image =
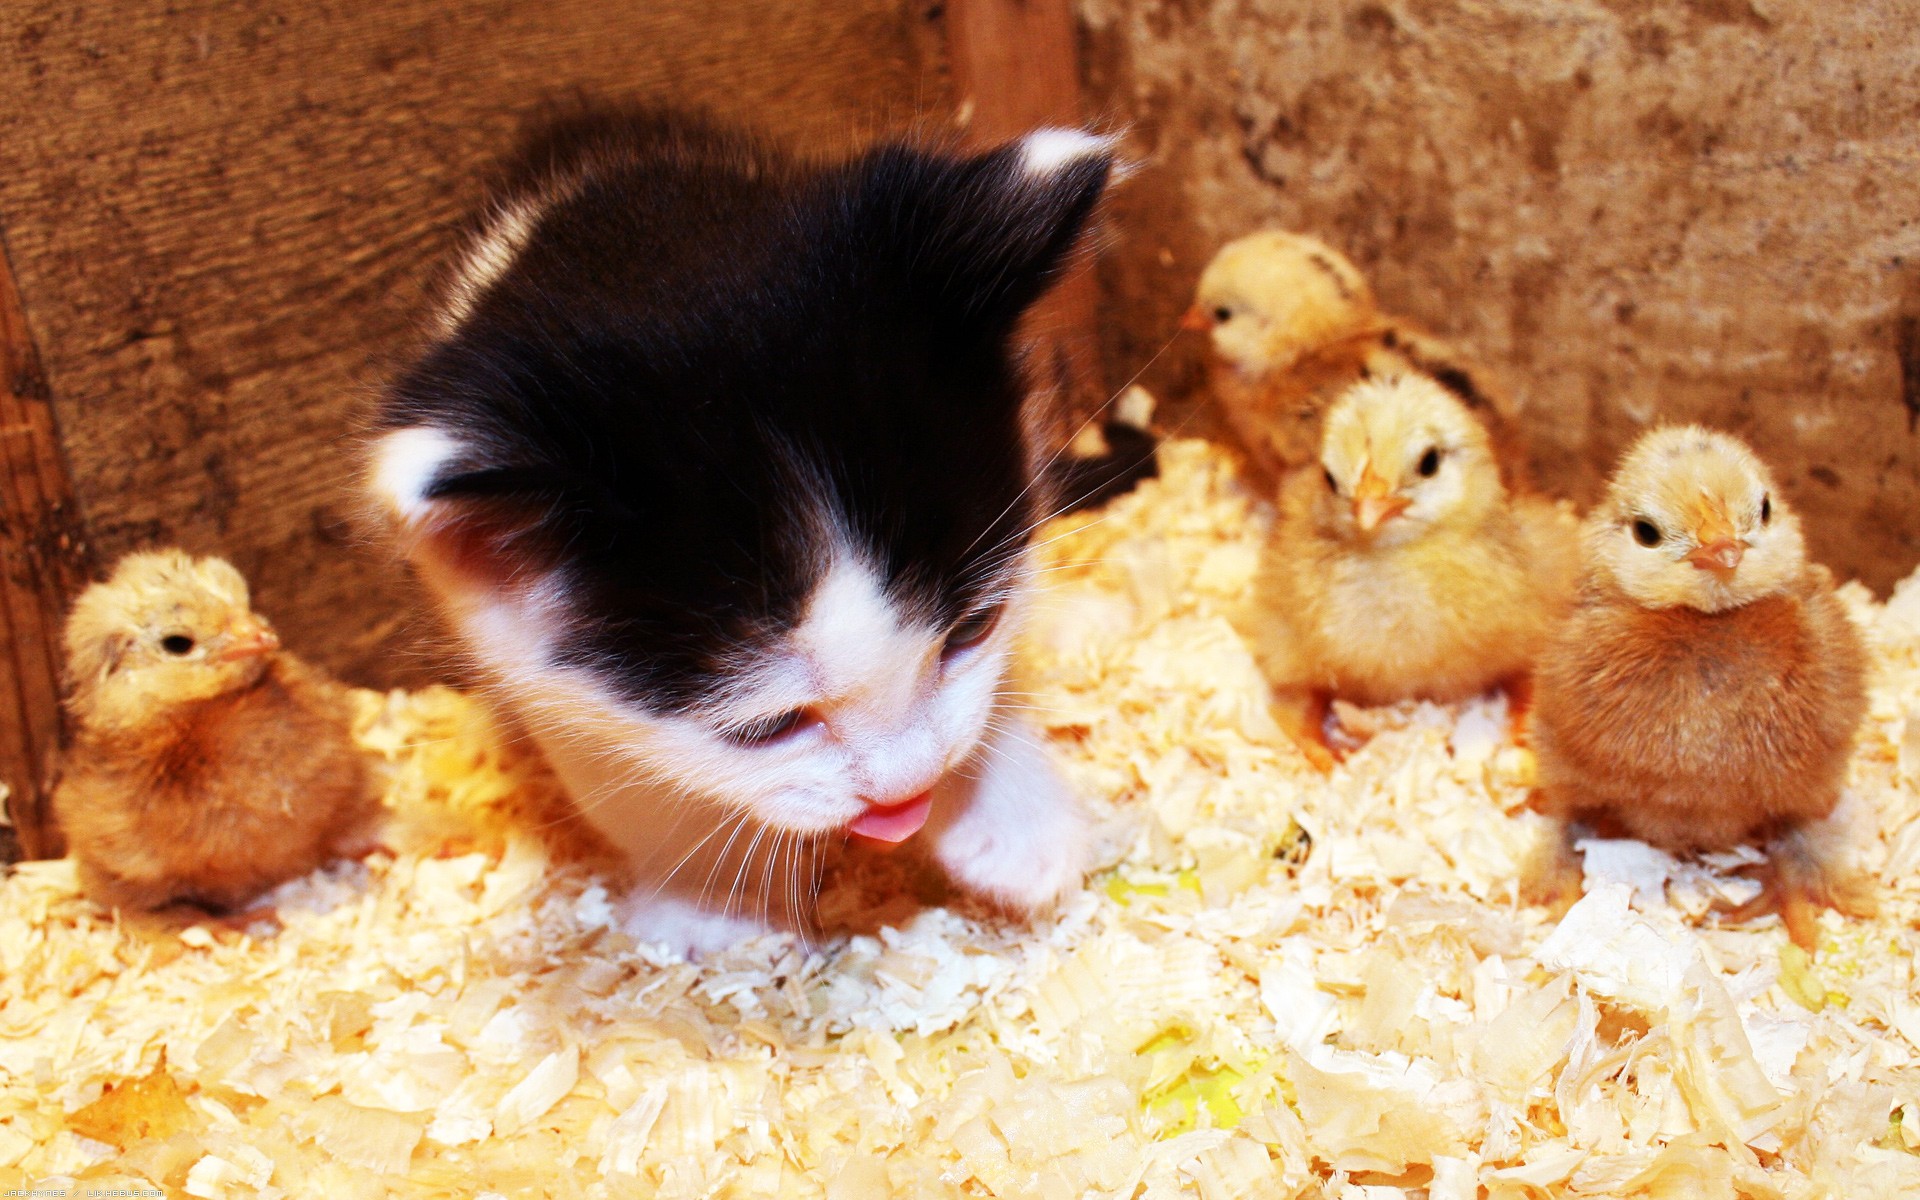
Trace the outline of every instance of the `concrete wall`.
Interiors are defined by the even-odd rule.
[[[1367,270],[1387,306],[1457,337],[1501,371],[1524,404],[1539,475],[1553,488],[1590,500],[1622,445],[1655,420],[1703,420],[1750,438],[1805,516],[1815,556],[1880,588],[1906,574],[1920,550],[1920,40],[1920,5],[1883,0],[1844,4],[1742,0],[1078,0],[1090,110],[1127,123],[1144,168],[1119,195],[1103,281],[1110,303],[1102,355],[1116,385],[1153,360],[1143,376],[1181,415],[1199,383],[1195,334],[1167,342],[1199,270],[1218,243],[1267,223],[1318,232]]]

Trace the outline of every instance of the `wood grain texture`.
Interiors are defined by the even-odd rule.
[[[86,545],[75,524],[71,489],[61,452],[46,385],[4,253],[0,251],[0,640],[0,780],[9,790],[7,810],[13,824],[13,841],[0,856],[48,857],[61,853],[61,841],[48,814],[43,785],[62,732],[59,702],[60,629],[64,598],[85,575]]]
[[[951,0],[947,14],[948,45],[955,96],[970,141],[990,146],[1040,127],[1084,125],[1077,54],[1075,18],[1070,0]],[[1076,416],[1085,417],[1106,399],[1095,325],[1098,297],[1095,277],[1083,260],[1036,306],[1025,322],[1026,333],[1040,341],[1066,370],[1070,405]]]
[[[448,677],[430,624],[397,565],[357,533],[355,429],[370,395],[410,344],[424,287],[492,158],[510,143],[520,118],[542,98],[573,93],[656,97],[705,106],[808,148],[833,152],[947,106],[937,31],[927,11],[891,0],[753,0],[717,6],[402,0],[391,4],[189,0],[118,5],[11,4],[0,30],[0,206],[23,303],[44,366],[80,509],[103,566],[133,547],[167,543],[232,559],[295,651],[356,683],[378,685]]]

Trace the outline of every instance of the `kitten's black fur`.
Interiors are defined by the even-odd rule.
[[[482,550],[502,569],[561,570],[569,600],[559,659],[584,666],[643,709],[675,712],[702,704],[742,654],[795,624],[825,561],[824,503],[881,570],[891,597],[933,627],[954,621],[987,597],[1054,497],[1034,476],[1054,448],[1031,445],[1021,406],[1028,392],[1011,338],[1015,321],[1063,263],[1089,219],[1111,168],[1106,152],[1076,158],[1045,175],[1026,172],[1017,145],[978,156],[890,143],[833,166],[802,164],[755,139],[675,114],[627,108],[574,114],[528,139],[495,199],[496,210],[553,195],[506,271],[480,291],[462,320],[391,386],[379,422],[387,430],[424,423],[451,431],[468,449],[434,478],[425,495],[469,512]]]

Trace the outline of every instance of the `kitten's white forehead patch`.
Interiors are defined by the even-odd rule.
[[[825,695],[835,698],[860,698],[889,703],[909,702],[941,640],[935,632],[904,621],[897,605],[888,599],[875,572],[856,557],[842,553],[815,590],[804,619],[793,635],[793,645],[806,657]]]
[[[446,462],[461,450],[460,443],[441,429],[427,424],[398,430],[381,438],[375,453],[371,484],[375,492],[386,501],[403,521],[411,522],[423,515],[427,503],[424,495]]]
[[[1032,176],[1049,176],[1080,160],[1110,151],[1116,142],[1116,138],[1089,134],[1080,130],[1047,127],[1029,134],[1021,142],[1023,171]]]

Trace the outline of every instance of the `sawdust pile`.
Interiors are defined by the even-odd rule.
[[[1328,781],[1313,775],[1271,724],[1252,662],[1223,615],[1246,587],[1267,516],[1207,446],[1168,444],[1163,477],[1101,514],[1058,522],[1047,532],[1048,586],[1027,666],[1028,697],[1100,819],[1102,867],[1059,918],[1027,931],[949,903],[909,861],[842,859],[822,900],[829,927],[866,920],[866,932],[762,941],[699,967],[667,959],[612,930],[607,887],[554,812],[551,784],[470,705],[449,691],[369,698],[363,741],[386,758],[412,845],[318,873],[276,893],[279,927],[117,923],[77,897],[70,864],[29,864],[0,884],[0,1186],[224,1196],[1207,1197],[1920,1196],[1920,1016],[1912,971],[1920,892],[1920,582],[1881,607],[1848,589],[1878,662],[1872,711],[1835,830],[1887,884],[1878,921],[1826,920],[1818,955],[1799,955],[1775,920],[1721,929],[1707,905],[1744,894],[1738,855],[1682,864],[1633,842],[1590,844],[1588,895],[1557,927],[1514,903],[1515,877],[1538,826],[1522,808],[1530,760],[1509,744],[1501,700],[1348,714],[1374,736]]]

